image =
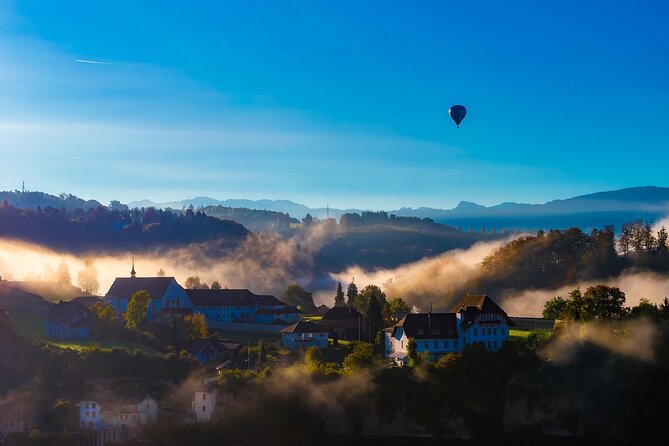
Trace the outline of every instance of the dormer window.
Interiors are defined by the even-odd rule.
[[[424,330],[422,329],[418,329],[418,335],[422,335],[424,334]]]

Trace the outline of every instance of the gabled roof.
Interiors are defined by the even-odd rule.
[[[326,329],[312,322],[308,321],[299,321],[281,330],[282,333],[326,333],[327,331]]]
[[[283,306],[287,305],[286,303],[278,299],[274,296],[270,295],[255,295],[256,302],[260,305],[265,306],[278,306],[283,305]]]
[[[393,328],[393,337],[398,328],[403,328],[408,338],[418,339],[452,339],[458,337],[457,330],[457,319],[455,313],[409,313],[402,318]]]
[[[351,320],[355,320],[357,322],[358,318],[362,315],[354,309],[350,307],[346,306],[338,306],[330,309],[325,313],[323,315],[321,321],[338,321],[343,322]]]
[[[176,280],[172,277],[132,277],[128,278],[116,278],[106,295],[108,297],[130,299],[133,294],[138,291],[143,290],[148,292],[152,299],[161,299],[169,287]]]
[[[53,323],[69,323],[81,319],[86,319],[92,316],[90,312],[82,303],[69,301],[68,302],[60,301],[57,305],[52,308],[46,316],[47,321]]]
[[[185,289],[194,306],[250,306],[254,305],[254,299],[255,295],[247,289]]]
[[[471,295],[467,294],[450,310],[454,313],[462,313],[462,324],[464,328],[471,325],[479,314],[497,314],[503,317],[509,326],[516,326],[513,322],[502,308],[493,301],[490,297],[485,294],[479,295]]]

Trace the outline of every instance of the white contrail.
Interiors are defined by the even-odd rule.
[[[81,59],[76,59],[75,62],[92,64],[107,65],[111,65],[111,63],[100,61],[91,60]]]

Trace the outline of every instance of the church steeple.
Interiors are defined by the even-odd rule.
[[[133,256],[132,261],[131,278],[135,278],[136,276],[136,272],[134,266],[134,258]]]

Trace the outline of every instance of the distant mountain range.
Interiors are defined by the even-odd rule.
[[[414,208],[406,207],[386,212],[399,216],[409,216],[432,219],[437,222],[467,229],[521,229],[530,230],[571,227],[576,226],[586,229],[612,224],[619,227],[622,223],[638,219],[654,222],[669,215],[669,188],[663,187],[647,186],[629,188],[613,191],[600,192],[539,204],[532,204],[508,202],[488,207],[471,202],[461,201],[454,209],[443,209],[424,207]],[[338,218],[344,213],[362,213],[362,209],[311,208],[289,200],[252,200],[236,199],[218,200],[207,197],[197,197],[192,199],[165,203],[157,203],[147,200],[136,201],[128,203],[129,207],[151,207],[180,209],[191,205],[196,208],[200,207],[215,206],[268,210],[287,213],[294,217],[301,219],[308,213],[313,217],[322,219],[328,216]]]
[[[535,230],[540,229],[559,229],[576,226],[586,230],[610,224],[620,227],[623,223],[638,219],[654,222],[669,215],[669,188],[663,187],[648,186],[601,192],[537,204],[507,202],[488,207],[462,200],[454,209],[444,209],[424,207],[413,208],[407,207],[386,212],[399,216],[427,218],[467,230],[494,229],[498,230],[507,229]],[[211,207],[242,208],[280,212],[302,220],[308,212],[312,217],[322,219],[328,216],[339,219],[343,213],[363,213],[362,209],[313,208],[288,200],[260,200],[230,199],[220,200],[208,197],[196,197],[191,199],[161,203],[148,200],[133,201],[128,203],[129,208],[146,208],[150,207],[180,209],[191,206],[197,209]],[[15,192],[0,192],[0,202],[6,200],[12,205],[24,208],[50,207],[73,209],[78,208],[87,209],[102,205],[96,200],[85,201],[72,195],[55,196],[39,192]]]

